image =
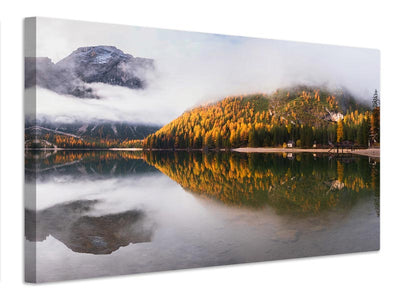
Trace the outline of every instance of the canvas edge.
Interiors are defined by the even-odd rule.
[[[30,17],[24,19],[23,23],[24,35],[24,79],[24,114],[25,118],[24,123],[24,130],[25,128],[25,122],[28,115],[30,114],[36,116],[36,88],[35,86],[27,90],[25,87],[25,75],[26,77],[25,61],[27,57],[36,57],[37,37],[37,17]],[[26,223],[26,219],[24,216],[24,281],[27,283],[37,283],[36,272],[36,243],[27,241],[26,234],[28,224]],[[26,207],[36,208],[36,179],[32,183],[28,185],[24,177],[24,204],[25,210],[24,215],[26,215]],[[34,232],[36,232],[36,228],[33,228]],[[24,146],[25,144],[25,136],[24,138]]]

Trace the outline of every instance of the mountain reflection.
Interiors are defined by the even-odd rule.
[[[278,213],[300,215],[316,214],[329,209],[344,209],[352,207],[356,201],[364,196],[376,194],[378,204],[376,208],[379,214],[379,162],[371,162],[365,157],[332,158],[326,155],[314,156],[310,154],[298,154],[291,156],[284,154],[203,153],[199,152],[144,152],[144,158],[147,163],[155,167],[175,181],[188,191],[215,199],[229,205],[258,208],[267,205],[274,208]]]
[[[77,178],[88,177],[91,179],[102,178],[107,178],[124,177],[130,175],[140,175],[146,173],[158,173],[157,169],[149,165],[142,160],[142,151],[59,151],[55,152],[37,151],[25,151],[25,176],[27,181],[31,181],[36,179],[43,180],[60,176],[73,176]]]
[[[153,228],[146,223],[146,217],[144,212],[139,210],[132,210],[120,213],[97,216],[90,216],[89,213],[93,211],[94,207],[98,201],[80,200],[64,204],[56,205],[46,209],[37,212],[27,209],[25,211],[25,234],[28,241],[43,241],[50,235],[63,243],[70,249],[75,252],[97,254],[109,254],[117,250],[121,247],[137,243],[150,242],[153,234]]]

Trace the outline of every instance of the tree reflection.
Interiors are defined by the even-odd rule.
[[[279,214],[287,213],[300,215],[317,214],[328,209],[337,209],[351,207],[359,199],[366,196],[376,194],[379,202],[379,180],[375,180],[379,173],[379,162],[372,164],[365,158],[356,157],[340,158],[332,158],[326,155],[314,156],[310,154],[298,154],[294,155],[280,154],[263,154],[253,153],[249,154],[231,153],[173,152],[164,152],[157,151],[143,153],[146,162],[155,167],[175,181],[188,191],[215,199],[229,205],[257,208],[267,205],[272,206]]]
[[[37,179],[41,179],[45,180],[51,178],[64,175],[73,176],[79,179],[90,177],[89,179],[111,177],[123,177],[131,175],[138,175],[148,173],[158,173],[157,169],[147,164],[142,158],[143,155],[141,151],[59,151],[55,152],[37,151],[25,151],[25,178],[28,182]]]

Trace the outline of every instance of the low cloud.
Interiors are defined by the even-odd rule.
[[[61,95],[42,89],[37,89],[38,109],[38,116],[59,120],[87,120],[98,119],[138,123],[165,124],[177,117],[186,110],[199,104],[219,99],[228,95],[259,92],[271,92],[277,88],[298,84],[325,85],[331,88],[345,87],[362,101],[370,101],[373,91],[379,88],[379,51],[375,50],[247,38],[154,29],[46,19],[42,19],[38,28],[38,55],[50,57],[55,61],[78,47],[97,45],[113,45],[127,53],[155,60],[155,72],[146,74],[148,85],[146,89],[136,90],[102,84],[89,85],[102,99],[82,99]],[[55,43],[53,37],[57,40],[61,39],[60,43]],[[78,25],[80,30],[74,30]]]

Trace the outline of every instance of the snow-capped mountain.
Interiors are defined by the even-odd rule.
[[[48,57],[29,57],[25,58],[25,87],[28,88],[36,85],[53,91],[60,94],[67,94],[82,98],[97,98],[95,91],[87,84],[94,83],[102,83],[130,88],[131,89],[141,89],[145,88],[147,83],[145,77],[146,72],[154,71],[154,61],[150,59],[137,57],[127,54],[113,46],[94,46],[79,48],[63,59],[54,64]]]

